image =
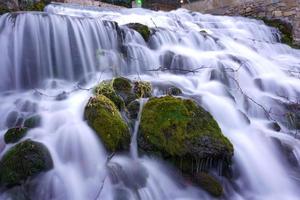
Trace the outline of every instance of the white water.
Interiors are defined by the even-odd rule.
[[[284,112],[278,101],[284,101],[283,95],[291,100],[300,98],[300,81],[297,73],[291,71],[300,71],[300,52],[277,42],[278,32],[258,21],[248,19],[206,15],[179,10],[168,13],[147,11],[142,9],[126,10],[82,10],[75,6],[47,6],[46,13],[23,13],[0,16],[0,136],[8,129],[7,118],[12,111],[17,111],[22,118],[38,112],[42,117],[42,126],[31,130],[26,137],[44,143],[49,149],[54,161],[54,169],[38,178],[39,185],[29,192],[33,199],[67,199],[78,200],[95,199],[103,181],[103,188],[99,199],[116,199],[117,194],[126,199],[171,199],[214,199],[201,190],[191,186],[184,186],[183,181],[178,177],[164,164],[159,161],[145,157],[134,159],[126,155],[115,155],[109,165],[119,183],[115,185],[113,179],[105,178],[108,172],[105,166],[107,154],[101,142],[83,120],[83,109],[92,92],[78,89],[78,85],[87,89],[101,80],[107,79],[115,75],[124,75],[134,79],[140,78],[150,81],[155,85],[172,84],[181,88],[186,96],[193,97],[213,115],[218,122],[223,132],[233,142],[235,150],[233,172],[233,179],[230,183],[224,178],[220,178],[225,188],[225,198],[233,200],[245,199],[258,200],[299,200],[299,165],[293,166],[288,162],[286,156],[275,144],[272,138],[277,138],[290,147],[295,157],[300,162],[300,143],[282,123],[282,132],[274,132],[267,126],[271,121],[259,104],[280,115]],[[103,20],[116,22],[120,25],[132,22],[139,22],[155,29],[155,33],[150,39],[148,47],[139,34],[124,27],[125,34],[122,49],[116,25]],[[0,145],[1,156],[12,146],[5,144],[1,136]],[[68,92],[67,98],[61,101],[55,100],[55,96],[64,92]],[[161,66],[172,70],[164,72],[149,72]],[[179,73],[178,69],[185,70],[193,70],[201,67],[196,73]],[[145,187],[139,187],[140,180],[147,179]],[[126,49],[127,59],[119,50]],[[0,199],[6,199],[6,193],[2,192]],[[155,89],[157,95],[163,94],[159,90]],[[272,119],[279,116],[271,114]],[[249,117],[249,124],[244,116]]]

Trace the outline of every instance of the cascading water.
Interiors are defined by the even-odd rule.
[[[298,76],[300,68],[300,52],[277,42],[279,35],[275,29],[265,26],[262,22],[245,18],[204,15],[181,10],[170,12],[156,12],[140,9],[109,10],[86,8],[75,6],[49,5],[43,13],[20,13],[6,14],[0,17],[0,106],[0,150],[2,155],[13,145],[5,145],[2,138],[8,128],[22,123],[25,117],[38,113],[42,118],[42,125],[29,131],[25,138],[31,138],[44,144],[48,147],[54,161],[54,169],[36,178],[37,183],[25,189],[32,199],[70,199],[74,200],[97,199],[213,199],[200,189],[184,184],[180,177],[171,173],[168,166],[153,158],[143,157],[133,159],[130,155],[115,155],[108,164],[110,171],[106,168],[108,154],[101,143],[83,119],[83,110],[91,94],[90,88],[100,81],[119,75],[135,79],[141,78],[149,81],[154,85],[172,84],[182,89],[185,96],[192,97],[208,110],[218,122],[224,134],[232,141],[235,150],[232,181],[222,180],[225,190],[225,199],[282,200],[299,200],[300,170],[300,142],[292,136],[293,132],[282,122],[282,132],[275,132],[269,127],[274,119],[280,121],[280,116],[272,113],[282,114],[283,108],[279,102],[292,101],[300,99],[300,81]],[[147,44],[138,33],[122,25],[135,22],[145,24],[154,30]],[[294,161],[293,165],[283,152],[282,145],[288,146]],[[7,192],[2,191],[0,199],[7,199]],[[158,95],[164,94],[157,88],[154,92]],[[132,149],[133,158],[137,156],[136,149]],[[109,173],[113,178],[106,178]],[[276,145],[280,141],[281,145]]]

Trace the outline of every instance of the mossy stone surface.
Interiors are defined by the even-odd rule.
[[[41,116],[37,115],[33,115],[35,116],[32,116],[25,120],[24,125],[24,127],[29,128],[35,128],[41,125]]]
[[[134,30],[138,32],[143,38],[146,42],[148,42],[151,34],[151,32],[148,26],[142,25],[144,24],[134,23],[129,23],[131,24],[127,24],[127,25],[129,28]]]
[[[33,177],[41,173],[41,172],[45,172],[53,168],[53,162],[50,154],[46,146],[41,143],[30,140],[25,141],[20,143],[16,145],[6,152],[0,162],[0,184],[3,186],[10,187],[21,184],[29,178]]]
[[[166,97],[155,98],[151,98],[146,104],[143,109],[141,118],[139,140],[139,146],[146,152],[158,152],[163,155],[163,157],[173,160],[181,159],[183,161],[187,160],[190,166],[192,165],[190,160],[200,160],[204,159],[223,160],[230,162],[233,154],[233,147],[229,140],[223,135],[217,123],[211,115],[201,107],[197,105],[194,101],[177,98],[170,96],[164,96]],[[187,169],[187,173],[193,173],[193,169]],[[178,167],[183,170],[183,166]]]
[[[219,181],[215,179],[215,178],[208,174],[203,172],[199,172],[201,173],[197,173],[193,178],[193,182],[198,185],[203,189],[213,196],[216,197],[221,197],[223,193],[223,188]]]
[[[133,87],[134,92],[138,99],[139,98],[148,98],[152,96],[152,87],[150,82],[142,81],[138,81],[134,82],[134,89]]]
[[[100,137],[103,142],[109,151],[113,151],[125,150],[129,148],[130,142],[130,135],[128,126],[122,118],[120,113],[117,108],[112,101],[103,95],[98,95],[94,97],[91,97],[88,103],[85,108],[84,116],[88,123],[96,132]]]
[[[94,88],[94,94],[97,95],[103,95],[110,99],[117,107],[120,110],[124,109],[125,105],[125,104],[122,98],[118,95],[114,89],[113,81],[111,80],[107,80],[109,81],[104,81],[99,84],[99,85]]]
[[[22,139],[27,133],[28,129],[29,128],[18,127],[16,128],[12,128],[7,131],[4,136],[4,140],[6,144],[13,143],[15,143]]]

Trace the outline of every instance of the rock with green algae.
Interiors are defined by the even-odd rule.
[[[216,197],[221,197],[223,193],[223,188],[219,181],[215,179],[215,178],[208,174],[203,172],[199,172],[201,173],[196,173],[195,176],[193,176],[192,180],[195,184],[200,186],[203,189],[213,196]]]
[[[113,85],[113,81],[109,80],[108,81],[104,81],[99,84],[99,85],[94,88],[94,94],[97,95],[103,95],[110,99],[117,107],[120,110],[124,109],[125,105],[125,104],[122,98],[118,95],[114,89]]]
[[[29,128],[19,127],[15,127],[17,128],[12,128],[7,131],[4,136],[4,140],[6,144],[13,143],[15,143],[22,139],[27,133],[28,129]]]
[[[152,94],[152,87],[150,83],[145,81],[137,81],[133,82],[130,80],[126,78],[122,77],[118,77],[111,80],[104,81],[94,88],[94,94],[97,95],[103,95],[110,99],[117,106],[119,110],[122,110],[128,105],[135,100],[139,98],[147,98],[151,96]]]
[[[230,165],[231,159],[233,155],[233,147],[229,140],[223,135],[217,123],[211,115],[201,107],[197,105],[194,101],[172,97],[173,96],[164,96],[166,97],[155,98],[151,98],[146,104],[143,109],[141,118],[139,140],[139,146],[143,151],[156,153],[158,152],[166,159],[174,163],[184,172],[192,174],[195,170],[192,166],[192,162],[199,163],[204,160],[218,161],[222,161],[224,166]]]
[[[127,114],[129,118],[130,119],[134,119],[134,120],[138,118],[138,116],[140,108],[140,102],[137,100],[133,101],[127,106]]]
[[[90,126],[94,129],[101,139],[109,151],[115,152],[116,151],[125,150],[129,149],[130,141],[130,135],[128,126],[122,118],[120,113],[112,101],[103,95],[98,95],[94,97],[91,97],[85,108],[84,116]]]
[[[41,125],[41,122],[42,120],[40,115],[35,115],[33,116],[32,116],[26,119],[24,123],[24,127],[29,128],[35,128]]]
[[[148,98],[152,96],[152,87],[150,83],[145,81],[136,81],[135,83],[134,81],[134,86],[133,88],[134,92],[138,99],[139,98]]]
[[[144,24],[134,23],[129,23],[131,24],[127,24],[127,27],[136,31],[141,35],[146,42],[148,42],[151,34],[151,32],[148,26],[142,25]]]
[[[22,184],[25,181],[43,172],[45,172],[53,168],[53,162],[50,154],[46,146],[41,143],[33,141],[29,139],[14,146],[5,153],[0,162],[0,186],[11,187]]]

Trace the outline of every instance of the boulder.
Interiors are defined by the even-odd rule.
[[[192,179],[194,183],[198,185],[203,189],[213,196],[215,197],[219,197],[222,196],[223,192],[223,188],[219,181],[215,179],[215,178],[208,174],[203,172],[199,172],[201,173],[196,173],[194,177]]]
[[[46,146],[41,143],[33,141],[29,139],[14,146],[5,153],[0,162],[0,185],[7,187],[11,187],[16,185],[20,185],[30,178],[31,178],[43,172],[45,172],[53,168],[53,162],[50,154]]]
[[[26,119],[24,123],[24,127],[29,128],[35,128],[41,125],[41,116],[39,115],[34,115]]]
[[[197,105],[194,101],[172,97],[173,96],[164,96],[166,97],[155,98],[151,98],[144,107],[142,113],[140,127],[140,132],[138,140],[139,146],[143,151],[150,153],[159,153],[164,158],[172,162],[180,168],[183,172],[191,174],[199,168],[201,163],[214,163],[219,164],[221,161],[224,168],[229,167],[233,153],[233,146],[229,140],[223,135],[217,123],[211,115],[201,107]],[[205,168],[211,167],[210,165]]]
[[[134,30],[140,34],[146,42],[148,42],[151,35],[151,31],[150,31],[149,27],[142,24],[136,23],[131,23],[126,25],[128,26],[126,27],[130,27],[129,28]]]
[[[114,152],[114,151],[125,150],[129,149],[130,141],[130,137],[129,129],[127,125],[124,120],[123,120],[119,111],[115,105],[110,99],[103,95],[99,95],[90,98],[85,108],[84,116],[88,123],[95,131],[98,134],[108,150]]]
[[[15,143],[22,139],[27,133],[28,129],[26,128],[19,127],[15,128],[12,128],[7,131],[4,136],[4,140],[6,144],[13,143]]]

